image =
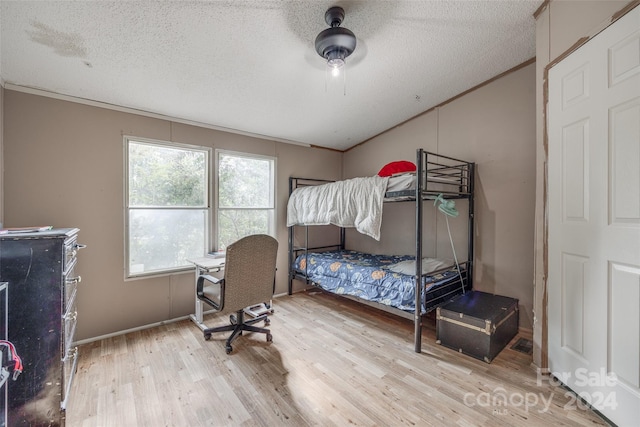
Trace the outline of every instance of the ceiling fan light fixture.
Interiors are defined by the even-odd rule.
[[[319,33],[315,41],[315,48],[318,54],[327,60],[328,67],[332,70],[334,76],[340,69],[344,67],[345,59],[352,54],[356,46],[356,38],[353,32],[340,26],[344,18],[345,14],[344,9],[338,6],[335,6],[328,9],[325,14],[325,21],[331,28],[326,29]]]
[[[332,76],[337,77],[340,73],[341,69],[345,66],[345,57],[347,56],[344,51],[340,50],[335,50],[330,52],[327,56],[327,65],[331,72]]]

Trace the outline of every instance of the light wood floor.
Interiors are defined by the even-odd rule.
[[[67,414],[67,426],[282,426],[347,426],[431,426],[584,426],[607,425],[591,411],[579,408],[565,390],[543,381],[539,384],[529,356],[506,348],[490,365],[435,344],[435,324],[427,322],[421,355],[413,351],[413,325],[411,321],[386,314],[336,296],[313,292],[277,298],[270,326],[274,341],[267,344],[264,335],[246,334],[235,341],[233,354],[227,355],[224,349],[225,334],[217,334],[207,342],[194,324],[186,320],[81,346],[78,371],[73,384]],[[209,316],[205,319],[210,326],[226,323],[228,316]]]

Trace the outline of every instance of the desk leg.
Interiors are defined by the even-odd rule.
[[[195,313],[190,315],[191,320],[202,330],[207,329],[203,322],[204,303],[199,300],[196,295],[195,300]],[[197,282],[198,278],[203,272],[200,267],[196,267],[194,289],[197,293]]]

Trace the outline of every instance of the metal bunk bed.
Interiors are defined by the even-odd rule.
[[[345,295],[341,295],[414,321],[414,342],[415,352],[421,352],[422,330],[422,316],[463,292],[472,289],[474,236],[474,185],[475,163],[468,162],[418,149],[416,155],[415,188],[385,193],[385,203],[402,202],[415,202],[415,260],[423,260],[423,206],[425,200],[435,200],[440,194],[445,199],[463,199],[468,201],[468,241],[467,260],[459,264],[464,267],[456,280],[449,280],[424,292],[424,275],[420,261],[415,263],[415,302],[413,313],[383,304]],[[301,280],[307,284],[316,285],[306,274],[295,269],[294,264],[297,257],[302,254],[307,255],[311,251],[345,250],[345,228],[339,228],[339,242],[333,245],[313,246],[309,245],[309,226],[301,225],[289,226],[289,270],[288,293],[292,294],[293,280]],[[299,187],[327,184],[334,181],[289,177],[289,194]],[[304,228],[304,245],[296,246],[296,233],[298,228]]]

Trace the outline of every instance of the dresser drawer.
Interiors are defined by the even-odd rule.
[[[62,360],[63,365],[62,392],[60,407],[64,412],[66,408],[69,394],[74,376],[77,370],[78,354],[78,347],[73,347],[66,350],[65,356]]]
[[[76,249],[77,242],[77,236],[73,236],[69,238],[64,242],[64,259],[63,272],[66,274],[69,269],[75,264],[77,253],[77,247]]]
[[[66,240],[64,244],[64,261],[63,270],[64,274],[68,274],[69,270],[74,267],[77,259],[77,252],[81,249],[85,248],[87,245],[77,244],[77,235],[74,235]]]
[[[77,291],[78,285],[82,280],[80,276],[75,274],[74,268],[70,268],[72,269],[64,276],[64,306],[64,310],[67,311],[66,308],[70,303],[71,299],[73,298]]]
[[[66,311],[62,319],[63,327],[63,335],[62,339],[64,344],[63,356],[62,358],[63,370],[62,385],[61,408],[66,410],[67,401],[73,378],[77,369],[78,351],[78,347],[73,345],[74,343],[75,331],[77,323],[77,311],[76,300],[77,290],[74,290],[70,296]]]
[[[75,331],[77,323],[77,312],[76,297],[77,291],[74,291],[69,300],[66,308],[65,313],[62,318],[63,322],[63,326],[64,336],[63,340],[64,346],[65,351],[69,350],[73,344],[75,337]]]

